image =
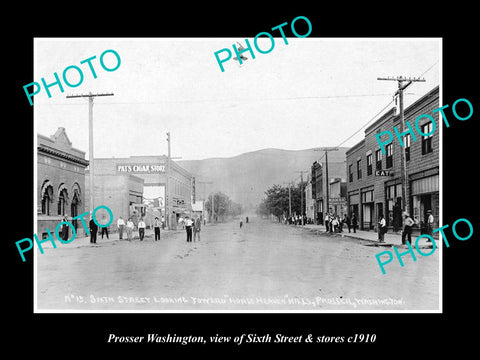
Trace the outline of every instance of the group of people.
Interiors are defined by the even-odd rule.
[[[193,219],[192,219],[188,216],[186,216],[183,222],[184,222],[184,226],[186,231],[187,237],[186,241],[188,242],[192,242],[192,232],[193,234],[193,241],[195,242],[197,237],[198,237],[198,241],[200,241],[201,221],[200,217],[198,215]]]
[[[358,221],[355,214],[353,214],[351,219],[346,213],[342,218],[337,215],[332,213],[333,212],[329,212],[325,215],[324,219],[326,230],[326,232],[333,233],[339,233],[343,232],[343,226],[346,225],[350,234],[352,228],[355,234],[358,226]]]
[[[404,213],[402,236],[401,241],[404,246],[408,240],[409,245],[412,245],[411,239],[412,229],[416,222],[412,218],[408,213]],[[433,236],[434,217],[431,210],[427,210],[424,225],[424,229],[427,235]],[[384,236],[387,231],[386,221],[383,215],[381,215],[379,220],[378,225],[379,242],[384,242]],[[431,241],[430,239],[427,239],[427,243]]]
[[[119,240],[123,240],[123,234],[125,230],[127,237],[128,242],[133,240],[133,234],[135,227],[132,216],[128,218],[126,224],[122,216],[117,221],[117,227],[119,235]],[[137,227],[138,232],[140,241],[144,241],[146,225],[143,218],[141,217],[138,222]],[[160,229],[162,226],[162,221],[157,217],[155,217],[154,224],[155,241],[160,240]]]
[[[187,242],[192,242],[192,234],[193,236],[193,241],[200,240],[201,220],[199,216],[193,219],[188,216],[184,217],[179,222],[186,231],[187,237]],[[132,241],[135,227],[132,217],[129,217],[126,223],[122,216],[117,221],[117,227],[119,235],[119,240],[123,240],[123,235],[126,231],[127,239],[128,241]],[[164,228],[164,218],[155,217],[153,224],[155,242],[160,240],[161,228]],[[141,216],[136,226],[137,228],[140,241],[144,241],[146,225],[144,220]],[[107,237],[108,239],[108,232]]]
[[[296,225],[313,224],[313,219],[310,218],[305,215],[296,215],[288,216],[284,215],[283,218],[283,223],[286,224]]]

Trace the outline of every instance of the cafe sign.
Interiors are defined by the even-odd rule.
[[[376,170],[375,172],[375,176],[393,176],[393,172],[392,172],[388,170]]]

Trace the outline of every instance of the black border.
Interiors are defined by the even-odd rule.
[[[185,3],[180,10],[159,4],[111,4],[101,11],[96,4],[76,4],[68,12],[66,8],[35,9],[31,6],[16,15],[15,25],[7,33],[8,63],[3,65],[8,77],[8,109],[6,139],[15,136],[14,142],[6,142],[4,186],[6,210],[4,223],[8,233],[2,244],[8,266],[6,270],[7,288],[3,294],[8,316],[6,345],[13,350],[22,351],[27,347],[53,357],[76,354],[80,355],[121,354],[146,350],[165,357],[167,350],[177,352],[187,350],[193,356],[206,349],[220,352],[250,350],[257,351],[266,347],[271,351],[303,351],[309,349],[320,355],[323,349],[340,355],[343,351],[383,356],[398,353],[431,355],[446,348],[461,346],[463,352],[474,345],[475,324],[470,324],[476,305],[476,257],[478,253],[478,216],[473,207],[476,203],[476,138],[477,118],[480,111],[477,86],[478,65],[475,6],[456,2],[447,9],[441,4],[398,3],[375,5],[371,3],[338,4],[336,9],[321,2],[313,5],[275,3],[264,7],[242,3],[202,4],[195,8]],[[474,236],[466,242],[450,240],[450,248],[444,248],[443,314],[167,314],[33,314],[33,255],[24,264],[20,261],[14,242],[33,235],[33,213],[29,210],[33,202],[33,110],[26,101],[22,86],[33,81],[33,37],[40,37],[250,37],[300,15],[308,17],[313,25],[312,37],[443,37],[443,104],[451,104],[459,98],[467,98],[474,106],[474,115],[470,120],[463,122],[452,120],[450,128],[443,128],[443,224],[452,224],[457,218],[466,217],[474,224]],[[247,333],[281,333],[293,335],[305,334],[343,336],[355,333],[374,333],[378,336],[374,344],[319,344],[285,345],[271,344],[188,346],[161,344],[106,344],[106,338],[109,332],[128,335],[142,335],[149,332],[208,336],[216,334],[231,336]],[[380,347],[386,352],[376,352]]]

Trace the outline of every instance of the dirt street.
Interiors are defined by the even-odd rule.
[[[166,311],[189,310],[230,311],[320,311],[431,310],[439,310],[439,251],[428,257],[418,256],[415,263],[410,256],[403,257],[405,266],[401,267],[396,259],[386,266],[387,273],[383,275],[375,258],[376,254],[386,249],[371,246],[365,241],[334,236],[316,235],[299,227],[288,226],[254,218],[240,229],[238,222],[209,225],[202,227],[201,242],[187,243],[185,233],[181,231],[162,234],[162,240],[155,242],[151,236],[141,242],[137,239],[132,242],[118,240],[104,243],[99,240],[97,245],[60,244],[57,249],[47,249],[43,255],[37,254],[37,303],[39,311],[84,310],[117,311],[121,310]]]

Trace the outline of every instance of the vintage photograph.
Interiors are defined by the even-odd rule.
[[[34,102],[35,229],[34,252],[34,312],[392,312],[442,312],[442,238],[436,230],[442,225],[441,144],[442,38],[304,38],[285,30],[287,41],[272,30],[272,37],[238,38],[34,38],[34,80],[25,90],[25,107]]]

